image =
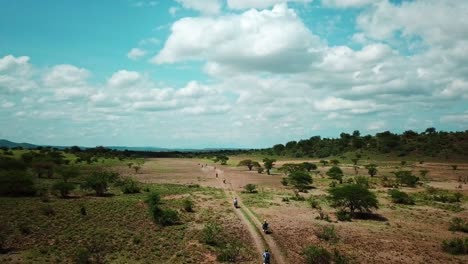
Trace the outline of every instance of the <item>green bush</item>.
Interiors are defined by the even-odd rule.
[[[250,193],[254,193],[257,192],[256,189],[256,185],[252,184],[247,184],[246,186],[245,184],[244,190],[245,188],[246,192]]]
[[[394,173],[397,179],[398,183],[411,187],[415,187],[416,185],[419,181],[419,177],[413,175],[411,171],[398,171]]]
[[[120,184],[120,188],[123,193],[126,194],[132,194],[139,193],[141,192],[141,188],[138,182],[134,180],[131,178],[128,177],[121,180]]]
[[[466,238],[453,238],[449,240],[444,240],[442,243],[442,247],[443,251],[444,251],[451,254],[456,255],[468,254],[468,237]]]
[[[316,234],[319,239],[327,241],[332,243],[336,243],[339,239],[338,235],[336,233],[335,227],[331,225],[327,226],[323,226],[320,230],[316,232]]]
[[[0,196],[32,196],[36,193],[36,189],[34,185],[33,177],[25,171],[19,170],[9,170],[5,171],[0,171]]]
[[[192,212],[194,211],[193,208],[194,203],[193,202],[191,199],[188,198],[183,200],[183,207],[186,212]]]
[[[328,264],[332,262],[332,256],[330,252],[329,252],[324,248],[319,246],[311,245],[304,249],[303,254],[305,258],[305,263],[308,264]]]
[[[316,209],[320,207],[319,202],[318,200],[313,197],[309,197],[308,201],[310,206],[312,207],[310,208]]]
[[[158,224],[159,224],[162,226],[168,226],[177,224],[179,221],[179,217],[178,212],[172,209],[162,209],[156,219]]]
[[[334,166],[328,170],[326,174],[332,179],[339,181],[341,183],[342,183],[343,177],[343,172],[340,167]]]
[[[257,170],[258,173],[260,174],[264,172],[264,168],[262,167],[258,167]]]
[[[63,198],[67,198],[69,196],[70,192],[74,190],[75,188],[75,184],[61,181],[53,184],[52,189],[55,191],[59,192],[61,197]]]
[[[105,171],[95,171],[85,178],[85,180],[81,187],[84,189],[91,189],[95,191],[97,197],[98,196],[104,196],[105,192],[107,191],[108,187],[109,184],[115,182],[118,178],[118,173]]]
[[[306,190],[309,185],[312,184],[313,180],[309,173],[301,171],[294,171],[288,175],[288,182],[300,191],[302,191]]]
[[[283,186],[287,186],[289,184],[287,180],[287,178],[283,177],[281,181],[281,183]]]
[[[458,231],[468,233],[468,221],[458,217],[454,217],[450,222],[449,226],[449,230],[452,231]]]
[[[336,212],[337,219],[340,221],[351,221],[352,218],[350,213],[347,212],[342,210],[340,210]]]
[[[218,245],[222,243],[223,237],[221,233],[222,229],[220,225],[216,223],[212,222],[208,222],[203,228],[200,241],[203,243],[214,246]]]
[[[388,192],[391,198],[394,203],[404,204],[408,204],[410,205],[414,204],[414,199],[406,193],[400,191],[396,189],[392,189],[388,191]]]
[[[237,257],[239,256],[242,249],[242,243],[239,241],[235,240],[229,242],[225,244],[220,248],[219,253],[217,257],[217,260],[223,262],[235,262]]]

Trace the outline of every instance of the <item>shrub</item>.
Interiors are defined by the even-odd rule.
[[[59,192],[61,197],[63,198],[67,198],[69,196],[70,192],[74,190],[75,189],[75,185],[71,183],[65,182],[59,181],[61,182],[56,182],[52,187],[53,190]]]
[[[126,177],[128,178],[125,178],[121,181],[120,186],[121,191],[125,194],[130,194],[139,193],[141,192],[141,188],[138,182],[132,179],[133,178]]]
[[[257,171],[259,174],[263,173],[264,169],[263,167],[259,167],[258,166]]]
[[[221,226],[216,223],[212,222],[208,222],[204,227],[202,231],[202,233],[201,242],[210,245],[214,246],[222,243],[222,238],[223,238],[221,233],[222,229]]]
[[[179,216],[177,212],[177,211],[170,209],[162,209],[161,208],[160,213],[156,218],[157,223],[161,225],[162,226],[167,226],[177,224],[179,221]]]
[[[161,198],[159,193],[152,191],[154,192],[149,193],[149,194],[146,201],[148,204],[150,209],[152,208],[159,207],[159,205],[161,202]]]
[[[454,217],[450,222],[449,226],[449,230],[452,231],[458,231],[468,233],[468,221],[458,217]]]
[[[250,193],[254,193],[258,192],[256,190],[256,185],[252,184],[248,184],[244,187],[246,191],[246,192]]]
[[[332,179],[337,180],[341,183],[342,183],[343,176],[343,172],[340,167],[334,166],[328,170],[326,174]]]
[[[442,250],[446,252],[455,255],[468,254],[468,237],[466,238],[453,238],[449,240],[444,240],[442,243]]]
[[[31,175],[29,175],[26,171],[18,170],[10,170],[6,171],[0,171],[0,196],[33,196],[36,192],[33,179]]]
[[[316,209],[320,207],[319,202],[319,201],[312,197],[309,197],[308,201],[310,206],[312,207],[310,208]]]
[[[194,203],[193,202],[191,199],[188,198],[183,200],[183,207],[186,212],[192,212],[194,211],[193,208]]]
[[[340,210],[336,212],[337,219],[340,221],[351,221],[352,217],[351,218],[351,214],[343,210]]]
[[[84,182],[81,187],[84,189],[91,189],[95,191],[97,197],[98,196],[103,196],[107,190],[109,184],[115,182],[118,178],[118,174],[113,172],[103,171],[95,171],[90,175],[86,177]]]
[[[391,198],[394,203],[405,204],[410,204],[410,205],[414,204],[414,199],[407,194],[396,189],[392,189],[388,191],[388,192]]]
[[[235,262],[236,259],[240,254],[242,247],[242,243],[236,240],[229,242],[222,246],[219,253],[217,257],[217,260],[223,262]]]
[[[287,186],[289,184],[287,180],[287,178],[283,177],[281,181],[281,183],[283,186]]]
[[[305,258],[305,263],[310,264],[327,264],[331,263],[332,259],[332,256],[330,252],[329,252],[324,248],[319,246],[311,245],[304,249],[303,254]]]
[[[338,250],[334,249],[333,255],[333,259],[335,264],[345,264],[352,263],[352,262],[349,258],[344,255],[341,254]]]
[[[419,180],[419,177],[412,175],[411,171],[398,171],[394,173],[399,183],[403,185],[406,185],[410,187],[415,187]]]
[[[319,239],[327,241],[332,243],[336,243],[339,239],[338,235],[336,233],[335,227],[331,225],[327,226],[323,226],[320,230],[316,232],[316,234]]]
[[[77,178],[80,174],[78,167],[74,166],[62,166],[57,169],[57,171],[65,182],[72,178]]]
[[[366,188],[360,185],[354,184],[349,184],[329,189],[330,195],[330,199],[334,202],[334,206],[339,206],[344,210],[348,209],[352,215],[356,210],[360,212],[371,212],[372,209],[378,209],[378,201],[375,194],[370,191]]]
[[[27,223],[23,223],[25,222],[18,224],[18,229],[22,235],[28,235],[32,233],[32,229],[30,225]]]

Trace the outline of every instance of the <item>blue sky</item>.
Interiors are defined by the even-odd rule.
[[[208,147],[262,147],[313,136],[334,137],[345,131],[360,130],[362,134],[372,134],[386,130],[401,132],[410,129],[421,131],[432,126],[440,130],[466,130],[468,126],[468,21],[468,2],[461,0],[448,1],[432,0],[397,1],[379,0],[184,0],[164,1],[138,0],[64,1],[0,0],[0,137],[15,141],[57,145],[117,145],[203,148]]]

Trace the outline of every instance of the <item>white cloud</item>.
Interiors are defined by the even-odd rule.
[[[137,60],[146,55],[147,52],[145,50],[138,48],[132,48],[127,54],[128,59]]]
[[[329,112],[336,111],[345,111],[345,113],[358,114],[369,113],[378,111],[383,109],[387,106],[379,105],[372,101],[366,100],[349,100],[341,98],[332,97],[328,97],[324,99],[314,102],[314,107],[319,111],[325,111]]]
[[[263,9],[268,8],[275,5],[290,2],[310,3],[314,0],[227,0],[228,7],[232,9],[248,9],[252,8]]]
[[[186,18],[176,21],[172,27],[172,33],[166,42],[164,47],[152,61],[157,64],[168,63],[173,63],[186,60],[207,60],[218,65],[242,71],[250,71],[254,70],[276,72],[284,72],[305,71],[312,62],[317,59],[317,54],[323,45],[318,37],[314,36],[301,21],[294,10],[290,9],[285,5],[277,5],[271,10],[256,11],[252,9],[239,15],[230,15],[213,18],[204,17],[192,18]]]
[[[465,114],[460,114],[446,115],[441,117],[441,121],[447,123],[452,123],[461,124],[465,125],[468,124],[468,113],[463,113]]]
[[[454,98],[460,98],[468,99],[468,81],[466,81],[457,79],[448,84],[439,94],[443,97]]]
[[[170,7],[169,10],[168,10],[171,15],[171,16],[175,16],[177,12],[179,9],[180,8],[174,7]]]
[[[16,57],[12,55],[7,55],[0,59],[0,92],[4,91],[9,93],[19,91],[26,91],[37,87],[37,83],[32,79],[33,73],[32,67],[29,62],[30,58],[26,56]]]
[[[134,84],[142,78],[141,74],[135,71],[119,70],[119,71],[113,74],[108,80],[108,85],[112,87],[126,87],[130,86]]]
[[[44,84],[49,87],[74,86],[81,86],[87,83],[86,81],[90,75],[89,71],[83,68],[79,68],[73,65],[56,65],[51,70],[47,72],[43,78]]]
[[[376,122],[369,123],[367,127],[367,130],[372,131],[374,132],[383,130],[385,128],[386,124],[386,122],[384,121],[374,121]]]
[[[361,7],[374,3],[378,2],[383,0],[321,0],[323,5],[328,7],[347,8],[352,8]]]
[[[461,40],[468,40],[468,21],[466,18],[468,11],[468,1],[462,0],[443,1],[437,0],[416,0],[414,1],[404,1],[399,5],[394,5],[387,1],[382,1],[360,15],[357,20],[357,24],[369,37],[380,40],[387,40],[392,38],[399,30],[404,37],[411,37],[416,36],[420,37],[427,43],[432,46],[454,47]]]
[[[192,9],[200,12],[204,14],[217,14],[220,12],[221,8],[221,4],[219,0],[174,0],[177,2],[181,4],[184,8],[188,9]]]

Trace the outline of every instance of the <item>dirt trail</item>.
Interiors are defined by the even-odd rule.
[[[258,252],[258,255],[261,256],[265,248],[268,248],[272,255],[272,264],[286,264],[285,258],[277,243],[276,243],[271,235],[265,235],[261,229],[261,223],[255,216],[249,208],[243,204],[241,199],[237,194],[232,185],[229,181],[223,182],[225,178],[224,171],[212,166],[204,166],[202,170],[206,173],[212,173],[213,176],[218,175],[217,180],[219,184],[226,194],[230,204],[232,205],[234,197],[237,197],[239,206],[239,208],[234,210],[234,211],[238,217],[248,229],[250,234],[253,239]]]

